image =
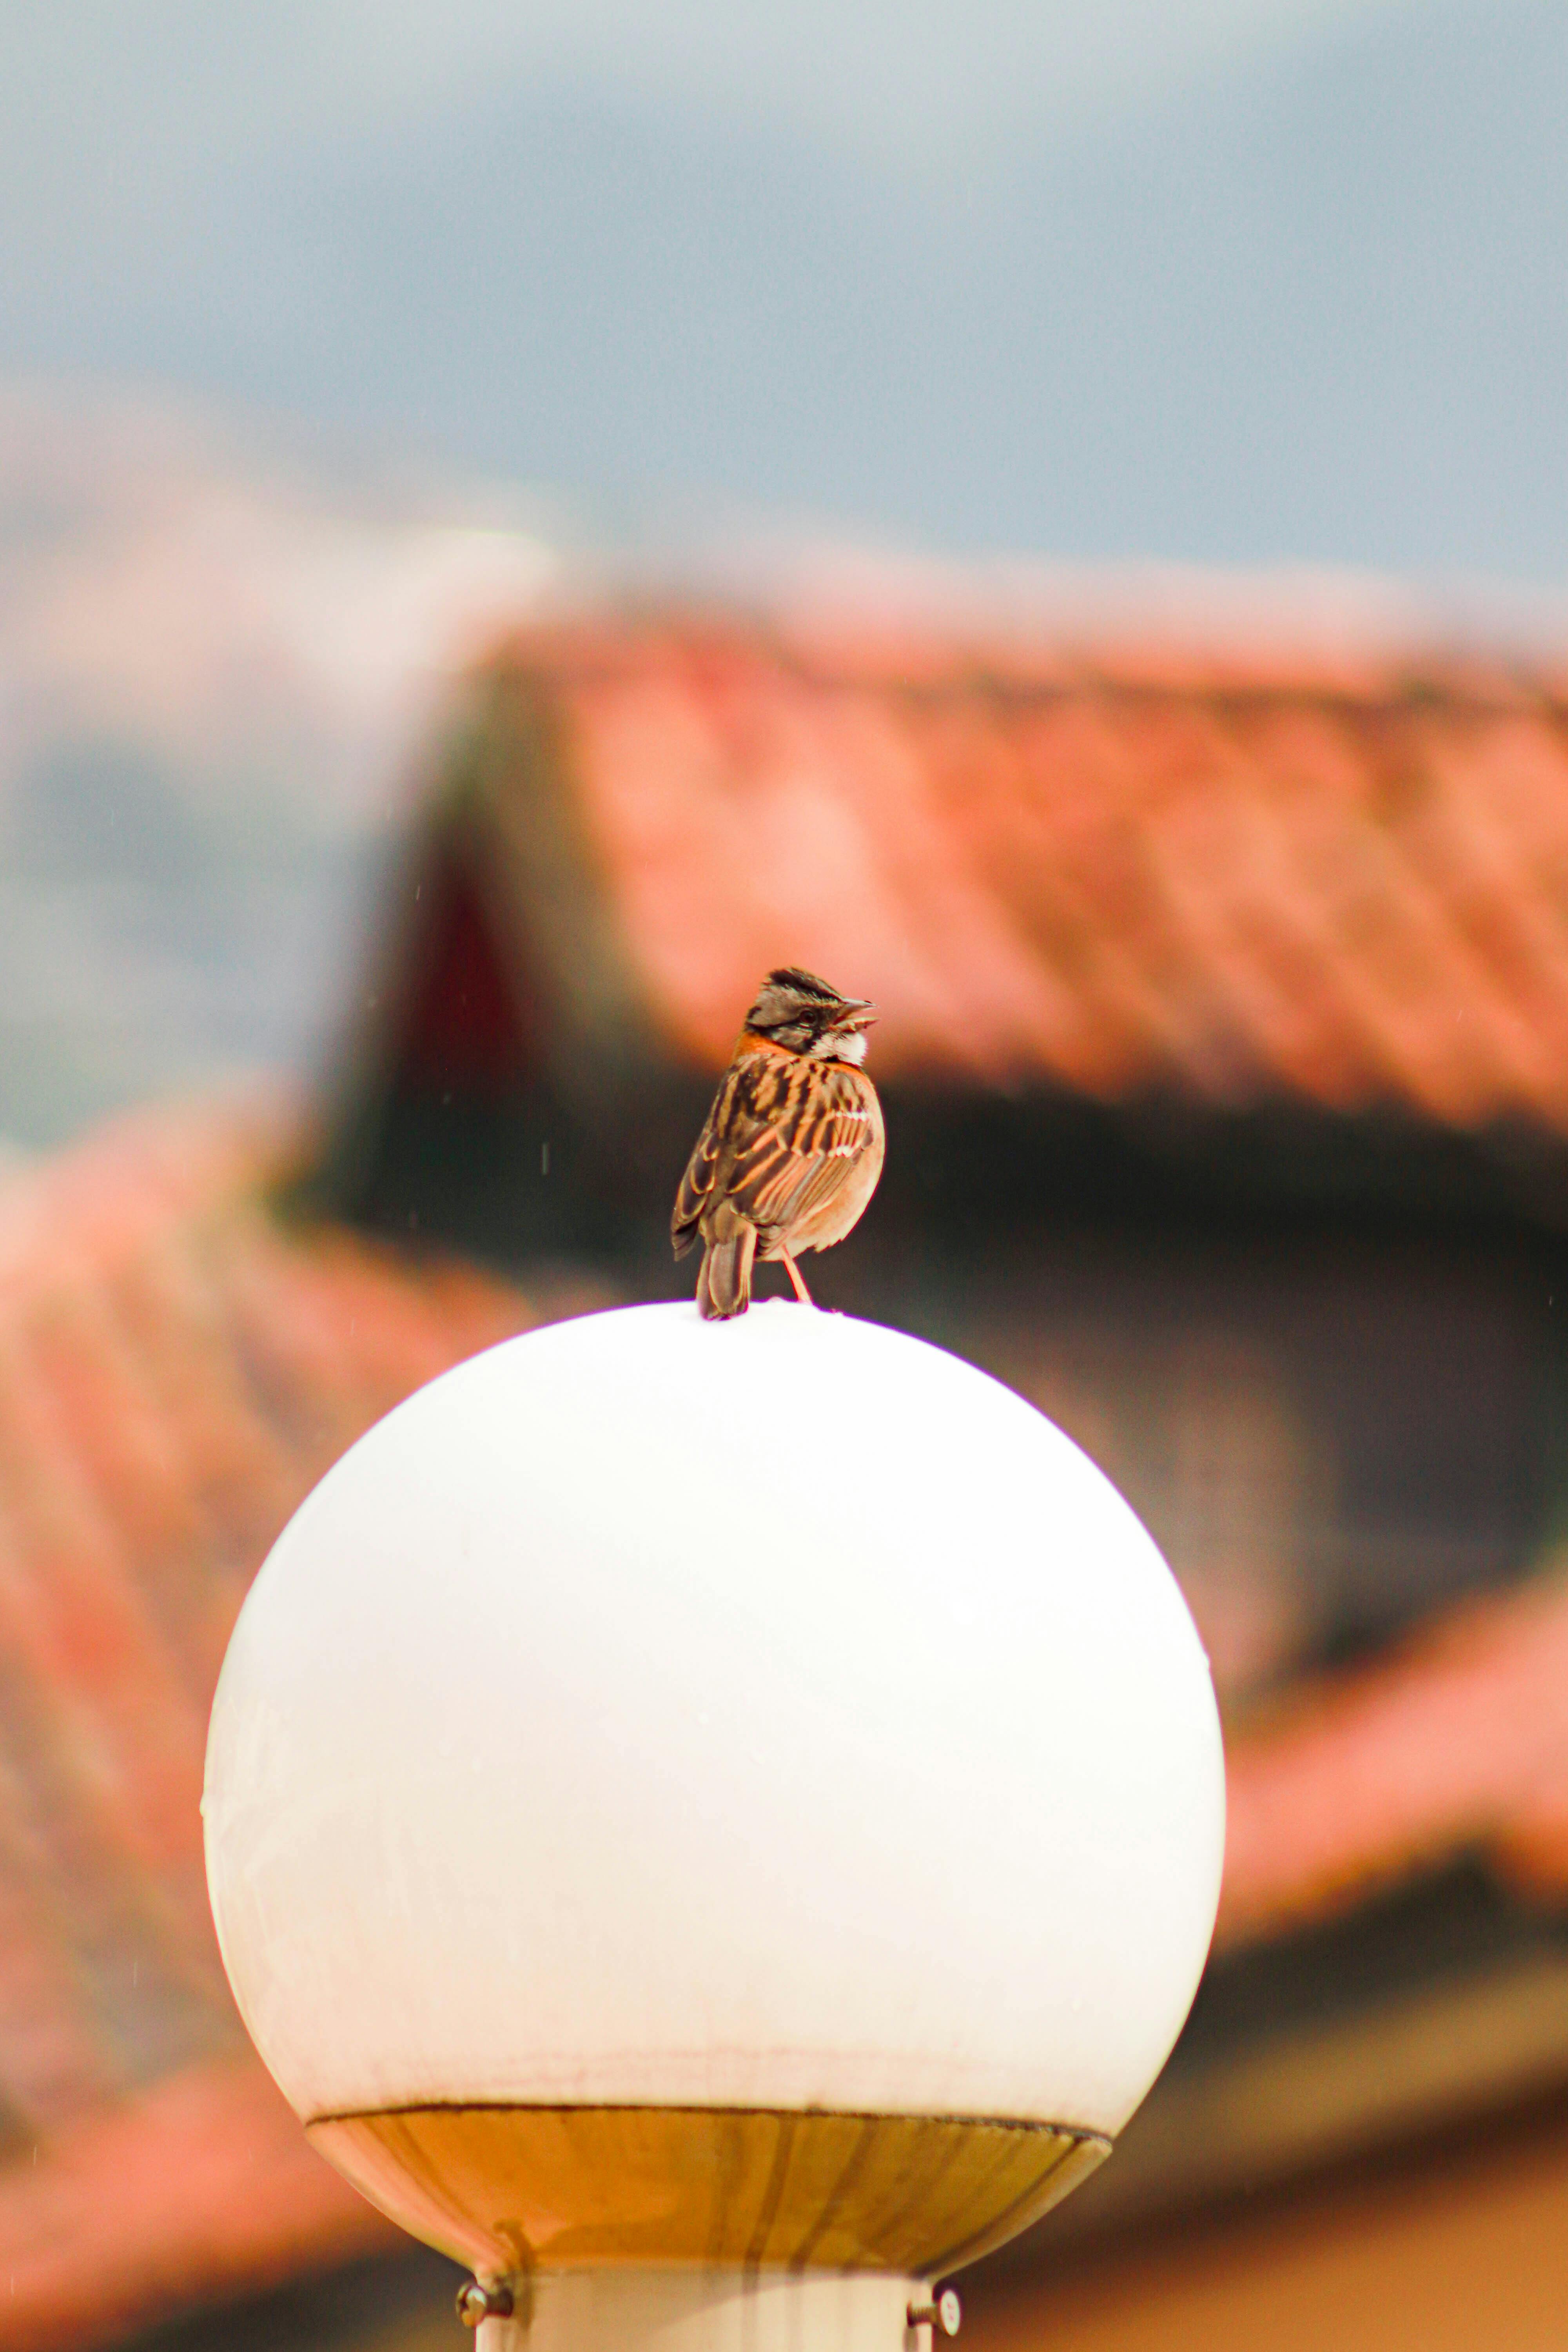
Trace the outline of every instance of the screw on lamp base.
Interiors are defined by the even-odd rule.
[[[477,2329],[485,2319],[510,2317],[515,2308],[512,2290],[502,2282],[487,2286],[475,2280],[465,2283],[458,2291],[456,2301],[458,2316],[466,2326]]]
[[[939,2335],[951,2338],[958,2335],[962,2323],[962,2305],[956,2291],[948,2289],[932,2301],[925,2304],[910,2303],[907,2315],[910,2329],[930,2326],[935,2336]]]

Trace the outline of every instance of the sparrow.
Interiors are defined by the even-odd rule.
[[[795,1262],[795,1254],[831,1247],[845,1238],[861,1216],[879,1181],[885,1152],[885,1129],[878,1095],[861,1067],[875,1012],[869,1000],[849,998],[799,967],[769,971],[745,1019],[730,1064],[679,1187],[671,1222],[672,1246],[679,1260],[701,1238],[705,1250],[696,1297],[703,1318],[719,1320],[745,1313],[750,1306],[753,1261],[783,1260],[799,1301],[814,1305]]]

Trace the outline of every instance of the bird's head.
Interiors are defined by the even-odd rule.
[[[837,1059],[858,1064],[865,1060],[868,1030],[877,1017],[870,1001],[845,996],[824,981],[798,967],[786,967],[769,971],[746,1018],[746,1029],[790,1050],[813,1058]]]

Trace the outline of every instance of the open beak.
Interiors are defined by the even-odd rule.
[[[837,1027],[858,1033],[868,1030],[877,1021],[879,1015],[872,1000],[845,1000],[843,1011],[834,1024]]]

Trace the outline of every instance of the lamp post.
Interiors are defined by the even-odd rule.
[[[1184,1603],[1147,1533],[1088,1458],[1018,1396],[952,1356],[884,1328],[777,1302],[715,1326],[684,1305],[611,1312],[530,1333],[442,1376],[381,1422],[330,1472],[280,1537],[239,1617],[214,1705],[205,1796],[209,1884],[226,1966],[247,2028],[316,2146],[393,2219],[473,2268],[466,2311],[488,2352],[624,2352],[658,2334],[669,2352],[901,2351],[910,2328],[947,2328],[929,2284],[1036,2219],[1098,2163],[1161,2067],[1190,2004],[1212,1931],[1223,1843],[1223,1761],[1209,1673]]]

